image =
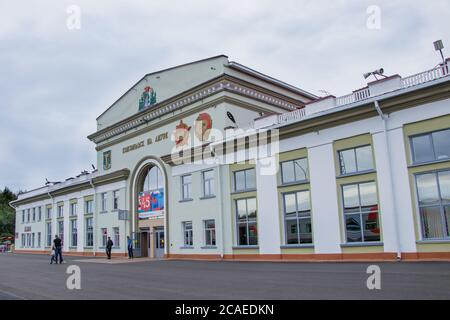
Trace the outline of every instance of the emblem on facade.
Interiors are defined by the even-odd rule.
[[[143,92],[139,101],[139,111],[140,111],[153,105],[156,104],[156,93],[154,89],[152,87],[148,86],[144,88],[144,92]]]
[[[183,146],[187,144],[189,139],[189,132],[191,129],[191,127],[184,123],[181,119],[180,122],[176,127],[176,128],[173,133],[176,146],[179,147]]]
[[[211,131],[212,125],[212,120],[211,116],[207,113],[200,113],[195,122],[195,134],[197,138],[201,141],[204,141],[208,139]]]
[[[109,170],[111,167],[111,151],[107,151],[103,153],[103,169],[105,170]]]

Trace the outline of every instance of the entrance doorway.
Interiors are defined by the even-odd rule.
[[[149,255],[149,244],[148,246],[149,241],[148,232],[142,232],[141,235],[141,257],[148,257]]]
[[[155,228],[154,235],[155,233],[155,258],[160,258],[164,257],[164,247],[165,243],[164,238],[164,229],[162,228]]]

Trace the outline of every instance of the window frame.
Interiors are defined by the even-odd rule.
[[[255,191],[256,189],[256,168],[252,167],[254,168],[250,168],[239,170],[233,171],[233,192],[236,193],[241,193]],[[243,172],[244,172],[244,185],[245,185],[244,189],[237,189],[236,180],[236,174]],[[255,179],[254,183],[255,187],[254,188],[250,188],[248,187],[247,172],[249,171],[254,171],[254,175]]]
[[[215,170],[213,169],[209,169],[201,172],[202,188],[202,196],[203,198],[214,197],[215,195]],[[212,177],[208,178],[205,177],[206,172],[207,173],[212,173]],[[210,193],[206,194],[206,185],[208,183]]]
[[[108,211],[107,208],[108,193],[106,192],[104,192],[100,194],[100,200],[101,209],[100,211],[104,213]]]
[[[90,248],[92,248],[94,244],[94,232],[93,218],[91,217],[87,218],[85,218],[85,235],[86,233],[85,242],[85,247]],[[90,225],[89,227],[89,223],[90,221]]]
[[[284,234],[283,232],[284,240],[284,246],[310,246],[314,244],[313,229],[311,199],[311,193],[310,189],[305,189],[303,190],[292,191],[286,192],[281,192],[282,197],[283,207],[283,220]],[[309,210],[309,217],[300,217],[298,213],[304,211],[299,211],[298,204],[298,194],[303,192],[308,192]],[[307,220],[309,219],[311,223],[311,243],[302,243],[300,235],[301,234],[300,229],[300,220]],[[298,244],[289,244],[287,241],[287,223],[286,225],[287,220],[297,221],[297,236]],[[295,195],[295,198],[296,216],[292,218],[286,218],[286,195]]]
[[[235,226],[236,230],[235,231],[236,242],[237,247],[255,247],[259,246],[259,242],[258,219],[258,204],[256,195],[251,197],[239,198],[234,200],[235,210]],[[246,234],[247,244],[240,244],[239,231],[239,226],[241,222],[239,220],[238,201],[246,201]],[[256,217],[249,222],[248,201],[251,199],[255,199]],[[250,244],[250,240],[249,235],[250,235],[249,226],[251,224],[255,224],[257,232],[256,240],[256,244]]]
[[[193,222],[191,221],[184,221],[182,222],[183,238],[183,247],[188,248],[192,248],[194,247],[193,230]],[[189,224],[190,225],[190,229],[188,229],[185,227]],[[188,233],[188,237],[186,238],[186,233]],[[188,242],[185,240],[188,239]]]
[[[113,193],[113,198],[112,196],[113,204],[113,210],[119,210],[119,205],[120,193],[119,195],[120,190],[114,190]]]
[[[70,246],[73,247],[77,247],[78,243],[78,228],[77,221],[76,219],[72,219],[71,221],[70,219]],[[74,227],[75,225],[75,229]]]
[[[193,200],[192,195],[192,174],[185,174],[180,177],[181,183],[181,201],[186,201]],[[185,182],[184,179],[188,177],[190,177],[190,182]],[[184,187],[187,186],[188,195],[185,194],[185,192]]]
[[[281,184],[284,185],[296,184],[305,183],[309,181],[310,180],[309,175],[309,166],[308,157],[303,157],[299,158],[287,160],[280,162],[280,174]],[[296,180],[296,170],[295,161],[299,161],[300,160],[305,160],[306,162],[307,167],[306,174],[306,178],[302,180]],[[284,179],[284,175],[283,164],[288,163],[288,162],[292,162],[295,164],[293,165],[294,171],[294,180],[289,182],[285,182]]]
[[[448,157],[444,159],[437,159],[435,145],[433,137],[433,133],[448,131],[450,132],[450,128],[444,128],[446,129],[441,129],[433,131],[431,131],[423,133],[414,134],[408,137],[409,139],[410,153],[410,157],[412,165],[418,165],[431,163],[440,162],[450,161],[450,157]],[[433,160],[421,161],[419,162],[415,160],[415,149],[413,141],[414,138],[424,137],[427,136],[433,152]]]
[[[217,240],[216,225],[215,219],[205,219],[204,221],[203,219],[204,233],[204,243],[205,247],[216,247],[217,244]],[[214,223],[214,227],[212,228],[208,228],[207,226],[208,222],[212,222]],[[208,237],[207,236],[208,232],[211,240],[211,243],[208,243],[207,239]],[[214,234],[214,238],[213,236]]]
[[[380,201],[378,192],[378,185],[376,180],[368,180],[366,181],[361,181],[348,183],[340,185],[341,199],[341,203],[343,224],[345,242],[343,242],[347,245],[356,245],[360,244],[364,245],[382,242],[382,229],[380,217]],[[374,183],[376,189],[375,193],[377,202],[377,223],[379,231],[379,239],[374,241],[365,241],[364,236],[363,215],[371,212],[369,211],[362,211],[361,200],[361,196],[360,185],[368,184],[370,183]],[[345,213],[345,206],[344,187],[352,186],[356,185],[358,189],[358,203],[359,211],[350,213]],[[355,242],[348,241],[347,232],[346,215],[354,215],[358,214],[360,219],[360,225],[361,241],[353,241]]]
[[[445,219],[445,207],[450,207],[450,202],[446,204],[442,200],[441,187],[439,183],[439,173],[444,172],[450,173],[450,168],[443,169],[433,170],[415,173],[413,174],[414,178],[416,202],[416,208],[417,216],[420,228],[420,237],[421,241],[427,242],[440,241],[438,240],[449,241],[450,239],[450,226],[449,224],[448,236],[445,236],[445,227],[447,223]],[[429,174],[434,174],[437,184],[437,188],[439,199],[439,204],[435,204],[422,206],[420,205],[419,192],[417,181],[417,177],[422,175],[426,175]],[[441,226],[444,237],[432,238],[424,238],[425,227],[421,212],[421,208],[434,208],[439,207],[439,211],[441,220]],[[448,223],[450,224],[450,220]]]
[[[339,175],[340,177],[345,176],[357,175],[369,173],[374,172],[376,169],[374,155],[373,148],[372,144],[363,144],[365,145],[360,145],[348,148],[337,150],[338,161],[339,167]],[[367,148],[365,147],[370,147],[371,154],[372,160],[372,167],[371,169],[363,170],[359,170],[358,160],[356,150],[358,149]],[[346,151],[351,151],[349,150],[353,150],[353,155],[354,155],[356,171],[343,173],[342,170],[342,165],[341,154]]]

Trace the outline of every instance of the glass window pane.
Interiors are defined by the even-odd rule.
[[[309,211],[310,209],[310,198],[309,191],[303,191],[297,193],[297,207],[299,212],[305,211]]]
[[[436,132],[432,134],[435,154],[436,160],[446,159],[450,158],[450,129],[448,130],[447,130]]]
[[[438,176],[439,178],[439,185],[441,196],[441,200],[445,203],[449,203],[450,201],[450,171],[446,171],[444,172],[439,172]]]
[[[305,159],[301,159],[297,160],[294,161],[295,167],[295,177],[296,181],[300,181],[307,180],[308,178],[308,163],[306,157]]]
[[[248,245],[247,230],[247,225],[246,223],[242,223],[238,225],[238,245]]]
[[[346,228],[347,242],[360,242],[362,241],[361,230],[361,225],[360,218],[359,214],[355,215],[347,215],[345,219],[346,221]]]
[[[367,146],[365,147],[357,148],[356,150],[356,154],[358,171],[365,171],[374,169],[373,163],[372,150],[371,146]]]
[[[254,189],[256,188],[256,184],[255,169],[249,169],[251,170],[246,170],[246,185],[247,189]]]
[[[285,226],[286,228],[286,243],[289,244],[299,244],[298,237],[297,223],[297,219],[293,219],[289,220],[286,220]]]
[[[256,219],[257,215],[257,209],[256,198],[250,198],[252,199],[247,199],[247,207],[248,219]]]
[[[427,207],[425,208],[421,208],[420,211],[422,219],[423,229],[423,237],[427,239],[438,238],[444,238],[443,229],[441,215],[440,211],[440,207]]]
[[[285,213],[286,217],[296,217],[296,203],[295,194],[286,194],[284,195],[285,207]]]
[[[339,152],[341,169],[341,174],[346,174],[353,173],[357,171],[355,155],[354,149],[349,149],[351,150],[347,150]]]
[[[378,201],[377,200],[376,183],[374,182],[369,182],[371,183],[367,183],[361,184],[359,185],[360,191],[360,199],[361,203],[362,211],[377,210],[378,210],[377,205]]]
[[[420,206],[427,205],[431,205],[439,203],[439,196],[437,183],[436,178],[436,174],[433,173],[429,174],[417,175],[416,180],[418,193],[419,203]]]
[[[373,211],[373,212],[362,214],[363,220],[363,225],[364,241],[380,241],[380,230],[379,225],[378,212],[377,211]]]
[[[245,172],[243,171],[238,171],[240,172],[235,172],[235,190],[237,191],[241,190],[245,190]]]
[[[445,206],[444,209],[446,225],[445,224],[446,230],[446,236],[449,237],[450,237],[450,206]]]
[[[283,162],[282,165],[282,181],[283,183],[287,183],[294,182],[295,180],[294,167],[294,163],[291,161],[287,161],[289,162]]]
[[[249,223],[248,227],[249,231],[249,236],[248,234],[249,240],[249,245],[256,245],[258,244],[257,231],[257,226],[256,222],[252,222],[254,223]]]
[[[423,136],[414,137],[410,140],[412,141],[413,153],[413,160],[415,163],[420,162],[425,162],[434,160],[434,157],[433,150],[429,135],[425,135]]]
[[[312,230],[311,219],[309,218],[305,219],[300,219],[299,221],[300,235],[300,243],[303,244],[309,244],[313,242],[312,239]]]
[[[355,211],[359,212],[359,200],[358,185],[348,185],[343,187],[343,193],[344,209],[345,213],[350,212],[355,212]]]
[[[247,213],[246,200],[238,200],[236,201],[237,207],[238,220],[246,220],[247,218]]]

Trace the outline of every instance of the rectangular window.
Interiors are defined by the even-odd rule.
[[[113,192],[113,208],[114,210],[118,210],[119,208],[119,190],[117,190]]]
[[[93,200],[89,200],[85,202],[85,214],[92,214],[93,212]]]
[[[209,197],[214,196],[214,170],[208,170],[210,171],[206,171],[202,172],[202,178],[203,196],[205,197]]]
[[[49,207],[45,210],[47,210],[47,214],[46,212],[47,217],[45,218],[50,219],[52,218],[52,209],[53,208]]]
[[[120,246],[120,231],[119,227],[114,227],[113,230],[113,234],[114,238],[113,239],[114,247],[119,248]]]
[[[52,225],[50,222],[46,224],[46,229],[47,241],[46,243],[47,247],[51,247],[52,243]]]
[[[21,237],[21,246],[22,248],[26,246],[26,234],[22,234]]]
[[[190,175],[181,176],[182,200],[188,200],[192,199],[192,176]]]
[[[70,221],[71,239],[70,246],[72,247],[76,247],[78,242],[77,240],[78,238],[78,234],[77,229],[78,231],[77,224],[77,220],[72,220]]]
[[[27,209],[27,221],[29,224],[30,220],[30,209]]]
[[[58,205],[57,210],[57,217],[59,218],[63,217],[64,213],[64,205]]]
[[[242,199],[236,200],[236,209],[237,237],[238,237],[237,241],[239,246],[243,246],[258,245],[257,226],[257,209],[256,198],[249,198],[247,199]]]
[[[31,245],[34,249],[35,245],[35,233],[32,233],[32,243]]]
[[[36,208],[32,208],[32,218],[33,220],[31,221],[35,222],[36,220]]]
[[[256,188],[256,183],[255,170],[253,167],[252,169],[248,169],[234,172],[234,191],[236,192],[240,192],[244,191],[253,190]]]
[[[193,245],[193,229],[192,222],[190,221],[188,222],[183,222],[183,228],[184,242],[184,246],[188,247],[192,247]]]
[[[87,218],[85,219],[86,233],[86,247],[93,247],[93,218]]]
[[[25,223],[25,210],[22,210],[22,223]]]
[[[204,221],[205,239],[205,246],[216,246],[216,235],[215,224],[215,220],[206,220]]]
[[[70,206],[70,216],[76,216],[77,214],[77,203],[71,203]]]
[[[38,232],[37,235],[37,245],[40,249],[41,245],[41,232]]]
[[[372,152],[372,148],[369,144],[368,146],[364,146],[345,150],[339,151],[340,171],[341,175],[357,173],[370,171],[375,169],[374,168]]]
[[[378,213],[378,205],[376,183],[374,182],[369,182],[363,183],[342,186],[344,214],[346,230],[346,236],[347,242],[369,242],[380,241],[380,231]]]
[[[38,221],[41,221],[42,219],[42,207],[38,207]]]
[[[58,221],[57,224],[58,229],[57,230],[58,235],[62,242],[64,241],[64,222],[62,221]]]
[[[312,235],[311,213],[310,200],[310,192],[308,190],[283,194],[284,205],[286,244],[290,245],[299,244],[310,244],[313,242]]]
[[[299,159],[287,161],[281,163],[281,167],[282,183],[284,184],[298,182],[305,181],[309,179],[308,168],[308,163],[307,158],[302,158],[304,159]]]
[[[106,212],[107,210],[107,193],[102,193],[101,196],[101,210],[102,212]]]
[[[410,138],[410,141],[412,153],[413,163],[420,163],[436,161],[450,159],[450,129],[443,130],[434,132],[416,136]]]
[[[108,234],[107,232],[107,228],[101,228],[102,242],[102,246],[105,247],[106,247]]]
[[[439,172],[435,172],[416,175],[416,184],[422,231],[422,235],[423,239],[450,239],[450,171],[441,171]]]

